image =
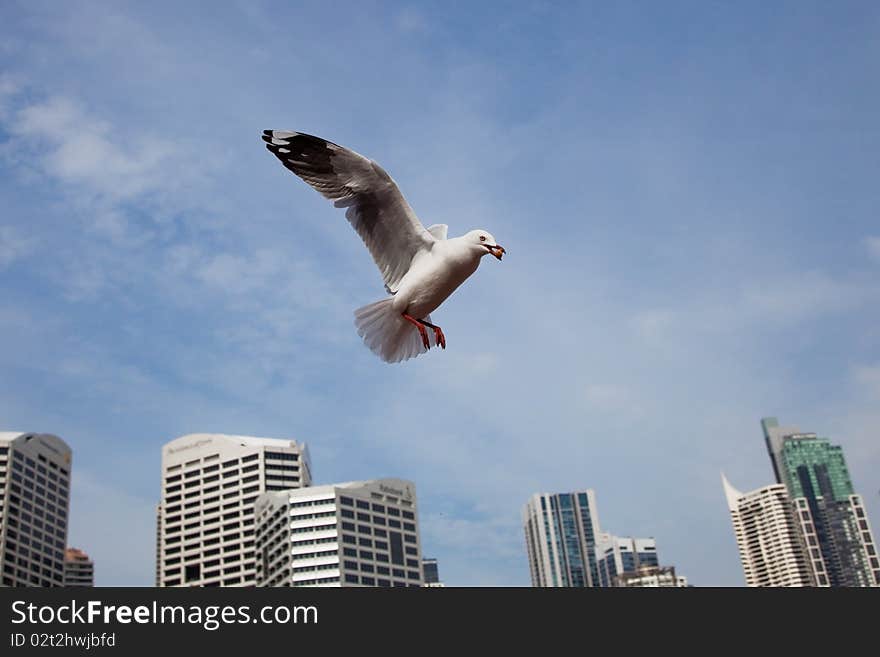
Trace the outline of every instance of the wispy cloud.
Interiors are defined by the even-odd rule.
[[[160,191],[172,186],[176,178],[172,171],[179,169],[171,163],[177,154],[174,144],[160,138],[143,136],[135,131],[114,126],[88,115],[83,107],[69,98],[55,97],[41,102],[26,105],[17,111],[8,125],[8,130],[16,139],[14,145],[20,154],[25,151],[38,162],[45,173],[56,177],[64,183],[88,190],[100,198],[113,202],[130,200],[146,193]]]

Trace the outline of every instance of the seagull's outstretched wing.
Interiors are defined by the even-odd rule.
[[[346,217],[364,241],[381,273],[389,292],[396,292],[400,281],[410,268],[414,255],[422,250],[431,248],[435,237],[424,228],[392,179],[378,164],[355,152],[318,137],[296,132],[273,130],[265,130],[262,137],[267,147],[285,166],[328,199],[333,200],[336,207],[346,207]]]

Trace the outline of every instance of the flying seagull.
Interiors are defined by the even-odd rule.
[[[432,323],[431,315],[477,268],[482,257],[490,253],[500,261],[505,251],[486,230],[473,230],[460,237],[447,239],[447,224],[438,224],[425,228],[401,193],[396,183],[379,164],[353,151],[321,138],[297,132],[265,130],[262,137],[268,149],[291,171],[340,208],[346,208],[346,218],[364,241],[384,279],[387,297],[357,309],[354,314],[357,331],[368,347],[384,361],[394,363],[420,355],[434,346],[446,347],[446,339],[440,327]]]

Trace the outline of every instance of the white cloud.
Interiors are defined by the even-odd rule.
[[[8,129],[15,138],[17,147],[28,152],[40,162],[45,172],[67,183],[86,188],[100,197],[114,201],[128,200],[148,192],[155,192],[173,185],[178,168],[171,165],[179,154],[174,144],[160,138],[140,134],[135,130],[117,127],[88,114],[84,108],[69,98],[55,97],[44,101],[25,105],[8,122]]]

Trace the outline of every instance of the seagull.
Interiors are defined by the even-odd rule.
[[[354,312],[357,331],[367,346],[385,362],[396,363],[418,356],[434,346],[446,347],[446,338],[441,328],[432,322],[431,315],[477,268],[483,256],[490,254],[500,261],[506,252],[489,232],[481,229],[473,230],[462,236],[447,239],[447,224],[440,224],[424,227],[388,173],[377,163],[353,151],[318,137],[298,132],[265,129],[262,136],[267,148],[286,167],[339,208],[346,208],[345,216],[367,247],[384,280],[387,297],[359,308]]]

